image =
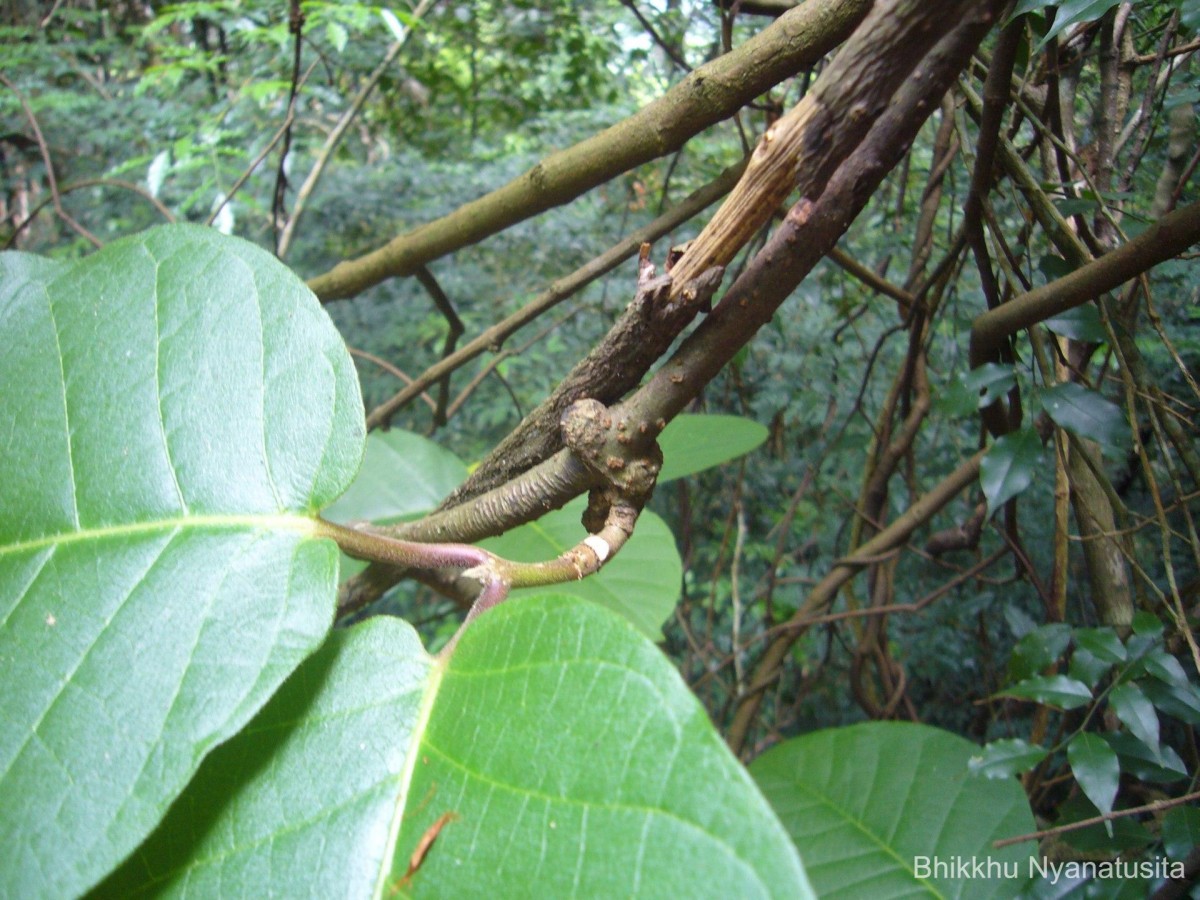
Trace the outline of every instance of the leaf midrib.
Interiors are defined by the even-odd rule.
[[[57,533],[15,543],[0,546],[0,557],[33,552],[47,548],[89,541],[99,541],[190,530],[225,531],[288,531],[317,534],[318,520],[302,514],[270,514],[237,514],[191,515],[104,526]]]

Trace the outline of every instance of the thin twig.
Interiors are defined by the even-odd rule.
[[[362,86],[325,140],[307,176],[298,190],[290,217],[284,226],[277,245],[277,256],[282,260],[290,248],[299,221],[306,208],[308,199],[316,188],[329,162],[349,127],[357,118],[366,101],[405,45],[411,34],[411,27],[401,39],[395,41],[388,48],[380,64],[375,68]],[[411,14],[414,20],[419,19],[437,0],[423,0]]]
[[[66,212],[63,208],[55,174],[52,158],[36,117],[22,92],[4,75],[0,73],[0,82],[10,89],[17,98],[29,122],[39,148],[44,164],[56,214],[74,230],[97,248],[103,246],[103,242]]]
[[[360,349],[352,347],[346,347],[351,354],[370,361],[407,384],[412,384],[414,379],[385,359]],[[433,398],[429,396],[427,392],[421,391],[418,396],[432,409],[436,411],[437,405]]]
[[[1164,810],[1200,799],[1200,792],[1194,792],[1179,797],[1156,801],[1137,807],[1112,812],[1056,827],[995,841],[992,845],[995,850],[1015,844],[1079,830],[1094,825],[1134,815]]]
[[[168,222],[175,223],[176,217],[163,203],[141,186],[124,180],[99,178],[101,179],[85,179],[59,188],[59,195],[65,195],[84,188],[112,186],[133,192],[147,200]],[[41,210],[53,203],[53,198],[47,198],[34,206],[24,220],[17,224],[5,245],[5,249],[11,248],[19,234],[30,224]]]
[[[442,360],[447,359],[454,351],[458,340],[465,331],[465,326],[455,310],[452,302],[427,266],[421,266],[416,273],[416,277],[432,299],[436,308],[447,321],[448,329],[441,355]],[[434,427],[441,427],[447,422],[451,372],[447,372],[440,380],[434,418]]]

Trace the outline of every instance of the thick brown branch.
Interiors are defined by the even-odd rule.
[[[767,224],[778,208],[794,191],[811,200],[819,195],[831,174],[866,134],[931,45],[961,18],[962,13],[947,12],[941,5],[912,0],[878,3],[803,99],[766,131],[751,157],[746,174],[672,271],[683,284],[713,266],[726,266],[751,237]]]
[[[714,310],[661,369],[620,410],[632,420],[673,419],[757,331],[771,319],[775,311],[842,234],[886,174],[896,165],[930,112],[990,25],[991,11],[984,5],[969,21],[938,44],[892,99],[866,138],[841,167],[815,203],[804,198],[791,209],[784,222]]]
[[[715,310],[660,371],[630,399],[613,410],[614,417],[654,432],[678,413],[767,321],[800,281],[835,243],[884,177],[899,160],[928,115],[989,28],[999,2],[975,5],[956,29],[943,14],[934,33],[951,33],[939,42],[926,33],[924,46],[937,43],[888,103],[873,128],[833,178],[816,204],[803,199]],[[474,540],[529,520],[538,509],[559,508],[594,482],[567,450],[560,452],[518,478],[466,503],[400,529],[398,536],[412,540]],[[826,141],[836,141],[848,154],[856,142],[825,134],[815,147],[819,154]],[[833,126],[857,130],[861,123],[849,116],[830,120]],[[681,284],[679,266],[672,273],[673,284]],[[369,571],[369,579],[377,583],[382,573]],[[862,87],[873,95],[872,85]]]
[[[715,267],[682,287],[677,296],[674,289],[679,283],[669,275],[643,284],[620,319],[596,347],[566,377],[547,400],[528,416],[492,451],[468,481],[449,497],[443,506],[450,507],[501,484],[555,453],[562,445],[558,424],[569,406],[577,400],[589,397],[606,404],[614,402],[631,390],[712,297],[720,282],[724,270]]]
[[[324,301],[349,298],[391,277],[411,274],[417,267],[490,236],[532,216],[562,204],[632,168],[671,153],[706,128],[726,118],[774,85],[816,62],[845,39],[870,6],[869,0],[809,0],[733,51],[696,70],[670,91],[627,119],[574,146],[548,156],[521,177],[435,221],[398,236],[384,246],[361,257],[338,264],[332,270],[308,281],[311,289]]]
[[[1007,339],[1023,329],[1094,299],[1155,266],[1178,255],[1200,240],[1200,201],[1167,215],[1152,225],[1136,238],[1066,275],[981,315],[973,323],[970,341],[970,364],[973,368],[995,358]]]

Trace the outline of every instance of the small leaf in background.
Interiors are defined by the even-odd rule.
[[[1042,444],[1036,432],[1030,427],[1003,436],[996,441],[981,462],[980,483],[988,504],[989,517],[1006,502],[1028,488],[1032,482],[1035,473],[1042,467],[1044,456]]]
[[[1061,257],[1052,254],[1041,257],[1036,268],[1044,275],[1047,282],[1053,281],[1065,276],[1074,271],[1075,267]],[[1057,186],[1051,186],[1051,189],[1057,189]]]
[[[323,512],[323,518],[343,524],[356,520],[368,521],[377,524],[393,524],[430,512],[467,478],[467,467],[457,456],[425,437],[402,429],[375,431],[368,435],[362,464],[356,477],[344,494]]]
[[[658,480],[659,484],[711,468],[747,454],[762,444],[768,436],[768,428],[753,420],[733,415],[681,414],[669,423],[657,440],[665,458]]]
[[[1030,615],[1015,605],[1010,604],[1003,606],[1003,616],[1014,638],[1021,639],[1039,626]]]
[[[1103,736],[1118,756],[1122,772],[1143,780],[1163,784],[1170,784],[1188,776],[1188,771],[1178,754],[1169,745],[1161,744],[1157,749],[1153,750],[1131,734],[1124,732],[1107,732]]]
[[[1138,610],[1134,615],[1132,625],[1133,633],[1140,635],[1147,635],[1161,638],[1164,632],[1163,624],[1157,616],[1144,610]]]
[[[326,25],[326,38],[339,54],[343,52],[347,44],[349,36],[346,28],[339,23],[335,22],[328,22]]]
[[[1200,3],[1195,0],[1184,0],[1178,4],[1181,16],[1180,22],[1182,26],[1193,35],[1200,33]]]
[[[215,213],[212,224],[213,228],[220,233],[226,235],[232,235],[235,225],[234,203],[222,192],[218,192],[213,201],[212,208]]]
[[[1053,204],[1060,214],[1065,217],[1077,215],[1088,215],[1094,213],[1099,207],[1097,200],[1083,197],[1077,198],[1056,199]]]
[[[1094,391],[1072,382],[1063,382],[1042,392],[1041,403],[1047,414],[1056,424],[1080,437],[1093,440],[1109,451],[1122,452],[1129,442],[1129,430],[1124,414],[1118,406]]]
[[[0,479],[0,510],[22,512],[0,515],[0,660],[23,660],[5,672],[0,718],[0,896],[72,896],[86,891],[141,843],[211,750],[241,729],[294,668],[325,640],[334,611],[338,548],[314,536],[314,512],[346,488],[362,456],[363,416],[357,378],[343,342],[310,290],[274,258],[257,247],[197,226],[174,225],[120,240],[71,265],[44,265],[22,255],[0,257],[0,437],[5,467],[28,477]]]
[[[1117,754],[1099,735],[1084,732],[1072,739],[1067,748],[1067,757],[1075,778],[1083,792],[1103,815],[1111,814],[1118,791],[1120,770]],[[1109,836],[1113,834],[1111,820],[1104,823]]]
[[[1194,684],[1169,684],[1153,679],[1140,681],[1141,689],[1158,710],[1172,716],[1190,725],[1200,725],[1200,692]]]
[[[1085,304],[1045,320],[1043,324],[1053,333],[1079,341],[1098,343],[1107,341],[1107,333],[1101,320],[1098,308],[1092,304]]]
[[[1097,658],[1111,664],[1124,662],[1127,658],[1126,648],[1112,627],[1097,627],[1095,628],[1078,628],[1073,631],[1073,640],[1077,648],[1085,650]]]
[[[1188,687],[1189,679],[1183,667],[1176,658],[1160,649],[1149,652],[1140,662],[1144,671],[1164,684],[1184,688]]]
[[[379,13],[390,33],[396,41],[401,41],[405,40],[407,33],[405,26],[399,19],[403,18],[406,24],[411,27],[412,17],[402,11],[398,13],[385,7],[380,7]]]
[[[977,395],[968,389],[963,382],[961,375],[957,375],[944,384],[944,388],[934,393],[934,406],[936,410],[950,417],[958,418],[972,415],[978,408]]]
[[[1068,646],[1071,636],[1071,627],[1063,623],[1050,623],[1041,626],[1021,639],[1014,647],[1009,664],[1009,676],[1014,680],[1019,680],[1036,675],[1059,658]]]
[[[971,757],[969,763],[969,771],[974,775],[981,775],[990,779],[1005,778],[1022,773],[1032,768],[1043,760],[1049,752],[1044,748],[1021,739],[1001,739],[987,743],[980,753]]]
[[[156,155],[148,168],[146,181],[148,190],[151,196],[158,197],[170,165],[171,155],[169,150],[163,150]]]
[[[963,386],[975,397],[975,408],[980,409],[990,405],[1001,397],[1017,382],[1013,367],[994,363],[985,363],[962,376]]]
[[[1192,806],[1178,806],[1165,812],[1162,824],[1162,833],[1164,849],[1169,859],[1181,862],[1200,844],[1200,808]]]
[[[673,536],[665,521],[647,509],[640,516],[634,533],[619,554],[594,575],[582,580],[553,586],[554,592],[579,597],[606,607],[623,615],[652,640],[662,640],[661,625],[673,612],[682,588],[682,562]],[[499,536],[480,542],[481,546],[505,558],[522,562],[535,562],[553,559],[587,536],[579,520],[586,505],[586,498],[579,498],[562,509]],[[527,588],[511,592],[514,597],[524,597],[546,592],[546,588]]]
[[[1117,717],[1129,728],[1130,732],[1134,735],[1156,754],[1156,758],[1161,759],[1161,750],[1159,742],[1159,722],[1153,705],[1135,684],[1126,682],[1117,686],[1109,694],[1109,702]]]
[[[1113,664],[1096,656],[1084,648],[1077,648],[1072,652],[1068,668],[1069,676],[1087,685],[1098,685],[1107,672],[1112,669]]]
[[[752,763],[750,770],[798,846],[804,848],[805,865],[816,893],[823,898],[885,898],[924,895],[981,898],[1012,896],[1017,884],[1012,878],[959,878],[932,870],[932,860],[973,859],[995,862],[992,871],[1027,875],[1032,843],[994,850],[992,841],[1033,831],[1036,827],[1025,796],[1016,780],[973,778],[968,771],[969,761],[980,753],[980,747],[958,736],[923,725],[894,722],[873,722],[816,732],[778,744]]]
[[[1035,49],[1040,50],[1048,43],[1060,34],[1077,25],[1099,19],[1110,9],[1118,5],[1119,0],[1061,0],[1061,2],[1046,2],[1046,0],[1020,0],[1010,16],[1010,20],[1021,14],[1035,12],[1052,7],[1056,10],[1055,18]]]
[[[1032,700],[1065,709],[1073,709],[1086,704],[1092,700],[1091,690],[1088,686],[1074,679],[1061,675],[1037,676],[1026,679],[1000,692],[995,696]]]

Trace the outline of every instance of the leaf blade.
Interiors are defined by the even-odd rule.
[[[346,486],[361,455],[361,398],[345,346],[309,291],[270,256],[251,245],[191,226],[168,226],[114,243],[78,263],[46,265],[3,256],[6,277],[0,283],[0,329],[10,349],[0,359],[0,387],[36,379],[30,417],[0,417],[0,436],[14,470],[52,472],[24,487],[0,487],[0,501],[21,500],[25,514],[0,523],[0,658],[34,660],[6,680],[12,689],[0,704],[0,806],[15,812],[0,819],[0,893],[29,896],[80,894],[102,877],[149,832],[207,752],[241,728],[291,670],[321,642],[331,623],[337,568],[336,547],[316,538],[310,512]],[[41,344],[19,337],[26,324],[34,327]]]

